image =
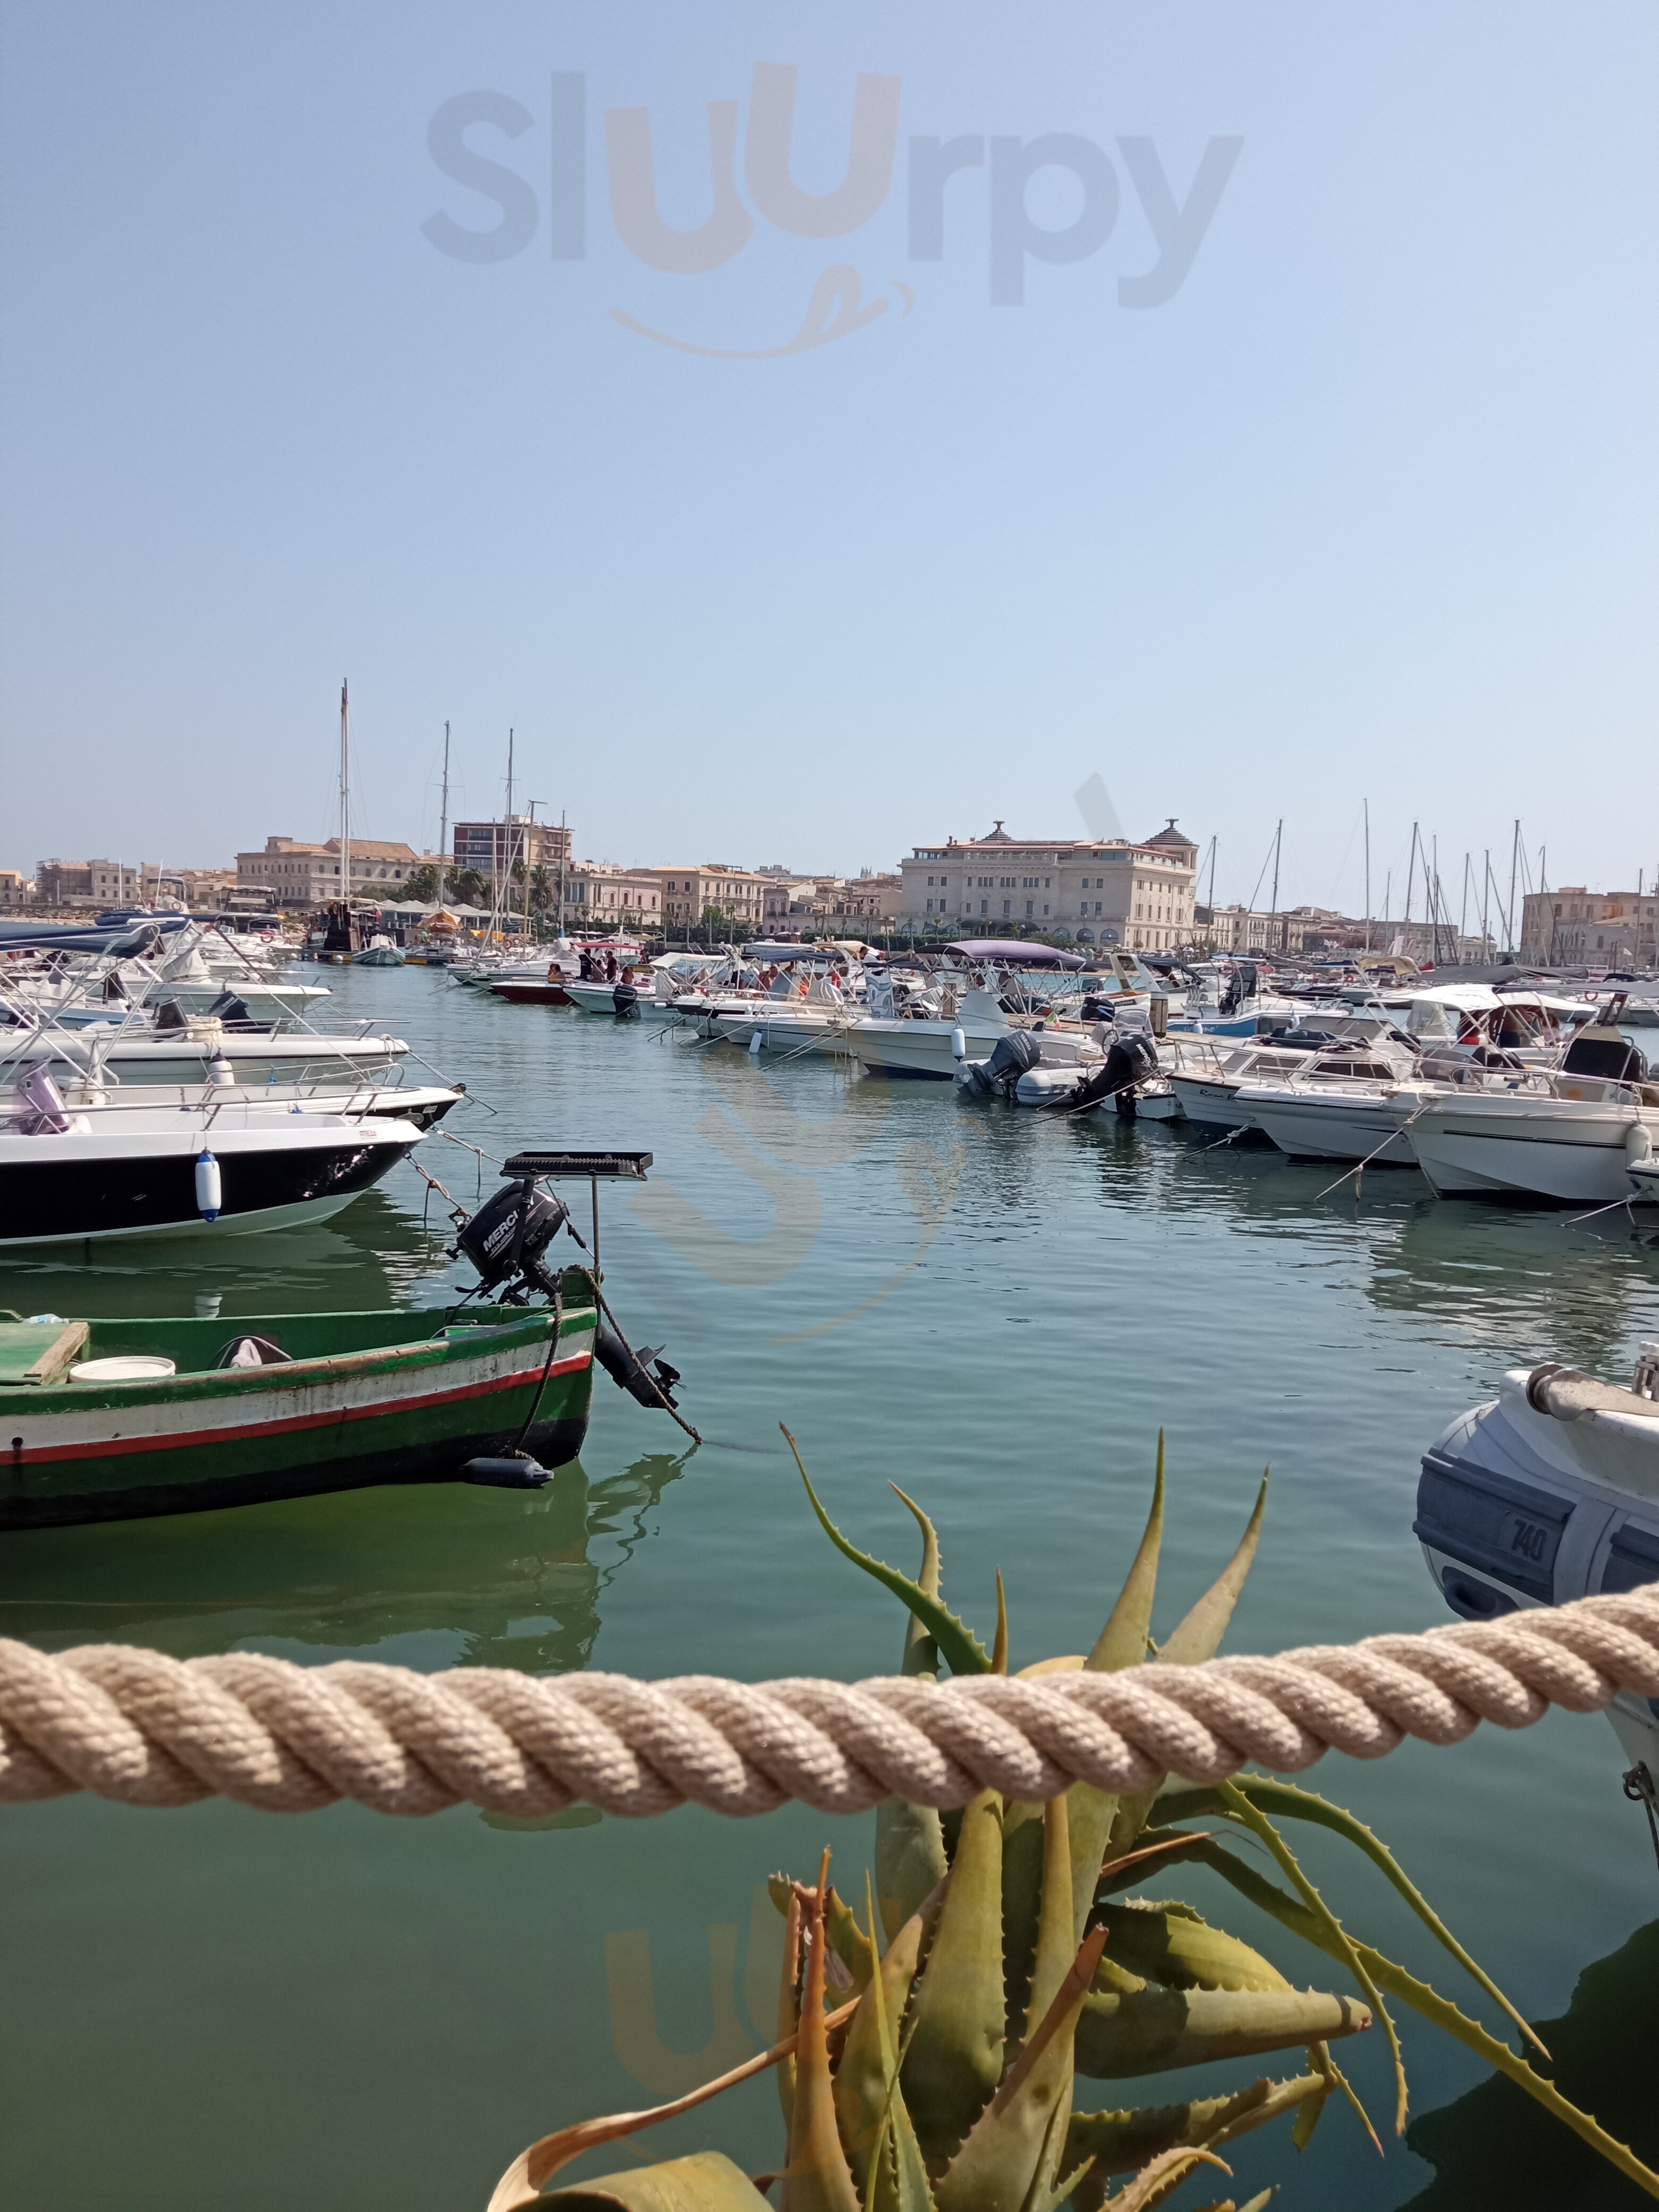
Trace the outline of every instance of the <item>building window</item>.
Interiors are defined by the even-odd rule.
[[[1012,906],[1012,901],[1004,898],[1002,904],[1003,914],[1006,918],[1011,915]]]
[[[988,901],[981,897],[980,903],[980,912],[981,916],[987,915],[988,912]]]

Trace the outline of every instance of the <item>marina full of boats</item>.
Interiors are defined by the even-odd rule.
[[[384,1483],[458,1480],[507,1488],[536,1488],[578,1452],[587,1423],[594,1359],[640,1401],[674,1413],[674,1372],[648,1347],[633,1352],[608,1316],[597,1254],[598,1185],[618,1176],[643,1179],[649,1155],[555,1154],[515,1158],[506,1188],[473,1214],[450,1201],[456,1244],[479,1279],[459,1300],[435,1310],[283,1316],[230,1335],[213,1315],[137,1321],[0,1312],[0,1405],[9,1443],[0,1528],[169,1513]],[[285,948],[197,923],[5,945],[0,968],[0,1263],[46,1261],[60,1284],[109,1252],[183,1244],[198,1250],[326,1222],[382,1180],[466,1097],[464,1085],[412,1074],[408,1043],[366,1023],[336,1031],[313,1025],[328,990],[283,981]],[[595,1230],[591,1245],[543,1183],[563,1176],[593,1184]],[[584,1264],[559,1267],[547,1252],[562,1231],[573,1237]]]
[[[1092,958],[1021,942],[966,941],[928,959],[890,960],[857,941],[839,945],[752,946],[720,954],[668,953],[646,963],[592,948],[554,950],[539,978],[480,970],[468,980],[502,999],[674,1029],[699,1047],[723,1042],[775,1063],[806,1052],[836,1056],[853,1075],[949,1083],[963,1094],[1068,1115],[1103,1112],[1176,1126],[1203,1145],[1268,1145],[1293,1158],[1338,1163],[1355,1180],[1368,1168],[1419,1170],[1436,1195],[1588,1206],[1652,1204],[1659,1189],[1659,1075],[1640,1046],[1652,1004],[1613,988],[1587,994],[1527,980],[1439,982],[1430,975],[1274,975],[1265,962],[1158,963],[1118,950]]]

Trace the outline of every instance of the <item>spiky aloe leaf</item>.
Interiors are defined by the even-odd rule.
[[[1046,1808],[1041,1803],[1012,1802],[1006,1807],[1002,1825],[1002,1907],[1006,2008],[1010,2022],[1024,2018],[1027,2008],[1043,1892],[1043,1871],[1046,1845]]]
[[[926,1966],[916,1994],[901,2078],[905,2100],[930,2167],[940,2166],[963,2140],[994,2090],[1002,2070],[1005,2024],[1000,1907],[1000,1803],[994,1792],[982,1792],[964,1808],[960,1836]]]
[[[780,2212],[860,2212],[860,2198],[840,2142],[836,2118],[824,2014],[826,1937],[829,1850],[821,1860],[817,1884],[804,1910],[806,1960],[796,2055],[796,2085],[787,2165],[781,2184]]]
[[[1144,1661],[1151,1625],[1163,1528],[1164,1499],[1164,1439],[1161,1430],[1158,1437],[1153,1496],[1145,1530],[1114,1607],[1084,1666],[1086,1672],[1114,1672]],[[1116,1795],[1077,1783],[1070,1792],[1073,1940],[1081,1941],[1099,1871],[1120,1806]]]
[[[1304,2110],[1327,2091],[1320,2076],[1310,2074],[1276,2082],[1262,2077],[1231,2096],[1197,2100],[1165,2106],[1069,2116],[1063,2171],[1069,2174],[1087,2160],[1093,2160],[1091,2172],[1073,2189],[1071,2201],[1078,2212],[1097,2212],[1112,2174],[1136,2170],[1165,2150],[1182,2147],[1216,2148],[1269,2123],[1287,2112]]]
[[[1353,1944],[1372,1979],[1510,2079],[1652,2197],[1659,2199],[1659,2177],[1587,2113],[1571,2104],[1547,2078],[1536,2073],[1527,2061],[1433,1989],[1366,1944]],[[1334,1957],[1340,1955],[1319,1916],[1252,1869],[1224,1845],[1212,1840],[1196,1855],[1243,1894],[1302,1938]]]
[[[1261,1776],[1248,1774],[1236,1778],[1231,1786],[1267,1816],[1301,1819],[1332,1830],[1352,1843],[1370,1859],[1439,1942],[1546,2058],[1550,2054],[1533,2028],[1451,1933],[1401,1867],[1388,1846],[1358,1817],[1310,1790]],[[1184,1789],[1161,1796],[1154,1809],[1165,1824],[1218,1812],[1236,1817],[1218,1790]]]
[[[1268,1476],[1264,1473],[1255,1504],[1238,1547],[1218,1577],[1166,1640],[1158,1655],[1160,1663],[1193,1665],[1209,1660],[1217,1651],[1255,1557],[1265,1512]],[[1132,1850],[1162,1786],[1161,1782],[1121,1801],[1103,1856],[1120,1857]]]
[[[1036,2189],[1047,2195],[1054,2172],[1043,2168],[1044,2152],[1058,2148],[1052,2125],[1056,2109],[1070,2105],[1073,2069],[1072,2040],[1077,2014],[1087,1994],[1100,1946],[1075,1953],[1071,1938],[1070,1857],[1066,1801],[1063,1796],[1047,1806],[1043,1823],[1044,1851],[1041,1917],[1020,2053],[1015,2065],[972,2129],[935,2192],[940,2212],[981,2212],[981,2208],[1005,2206],[1017,2212]]]
[[[801,1911],[799,1893],[791,1886],[787,1898],[784,1954],[781,1974],[776,2040],[781,2043],[799,2034],[799,1990],[801,1936]],[[795,2059],[793,2054],[781,2062],[778,2070],[778,2089],[787,2140],[793,2124],[796,2082]]]
[[[1361,2032],[1370,2026],[1370,2012],[1348,1997],[1314,1991],[1175,1990],[1149,1983],[1139,1989],[1101,1988],[1098,1978],[1079,2021],[1075,2046],[1077,2070],[1094,2078],[1125,2078],[1218,2059],[1254,2057]]]
[[[1218,2157],[1205,2150],[1179,2148],[1171,2150],[1152,2160],[1119,2195],[1108,2200],[1109,2212],[1148,2212],[1196,2166],[1206,2163],[1231,2176],[1231,2169]]]
[[[875,1854],[877,1887],[884,1934],[890,1940],[949,1870],[944,1834],[938,1810],[890,1797],[877,1808]],[[906,1676],[934,1679],[939,1664],[936,1640],[913,1612],[908,1613],[901,1670]],[[917,1521],[922,1534],[923,1555],[916,1584],[927,1597],[938,1601],[940,1590],[940,1556],[936,1530],[925,1511],[895,1484],[890,1486]]]
[[[1244,1942],[1209,1924],[1193,1908],[1176,1902],[1135,1901],[1115,1902],[1106,1914],[1107,1954],[1120,1967],[1168,1987],[1282,1991],[1291,1986],[1268,1960]]]
[[[1382,2022],[1393,2065],[1396,2090],[1396,2133],[1404,2133],[1408,2101],[1408,2090],[1397,2031],[1353,1943],[1270,1820],[1229,1782],[1219,1786],[1223,1798],[1255,1832],[1297,1888],[1305,1905],[1324,1924],[1336,1948],[1332,1954],[1340,1958],[1359,1985],[1369,2004]]]
[[[887,2178],[874,2168],[890,2154],[890,2135],[898,2063],[884,1988],[888,1968],[885,1961],[882,1970],[872,1975],[847,2031],[834,2080],[834,2102],[839,2136],[863,2204],[871,2208],[887,2193],[881,2185]],[[919,1918],[908,1962],[912,1975],[921,1935]],[[874,1907],[866,1875],[866,1900],[873,1925]],[[903,2007],[908,1978],[896,1992],[898,2005]]]
[[[935,2212],[925,2164],[898,2082],[900,2030],[920,1948],[921,1931],[928,1912],[917,1914],[915,1935],[890,1948],[867,1994],[882,2057],[884,2101],[872,2167],[865,2189],[866,2212]],[[875,1941],[875,1911],[866,1874],[866,1923]]]
[[[782,1431],[794,1456],[813,1510],[826,1534],[843,1555],[898,1595],[931,1633],[945,1659],[956,1674],[990,1673],[992,1659],[972,1631],[909,1577],[857,1548],[836,1528],[813,1490],[793,1437],[786,1427]]]
[[[546,2204],[617,2206],[623,2212],[755,2212],[767,2202],[744,2172],[722,2153],[707,2152],[604,2176],[547,2194],[538,2201]]]

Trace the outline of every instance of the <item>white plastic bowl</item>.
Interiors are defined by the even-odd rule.
[[[70,1370],[71,1381],[98,1383],[143,1382],[169,1378],[176,1375],[176,1364],[172,1359],[160,1356],[130,1355],[93,1359],[74,1364]]]

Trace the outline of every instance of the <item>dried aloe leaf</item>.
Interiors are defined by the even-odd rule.
[[[1236,1778],[1231,1785],[1267,1815],[1302,1819],[1333,1830],[1357,1845],[1380,1870],[1433,1935],[1545,2057],[1550,2055],[1534,2029],[1452,1934],[1401,1868],[1387,1845],[1358,1817],[1311,1790],[1250,1773]],[[1200,1789],[1165,1794],[1156,1808],[1160,1818],[1168,1823],[1217,1811],[1231,1812],[1219,1791]]]
[[[789,2134],[787,2166],[781,2182],[780,2212],[860,2212],[859,2195],[841,2145],[836,2124],[824,2013],[826,1941],[825,1912],[830,1854],[826,1849],[821,1860],[817,1884],[804,1914],[806,1954],[800,2025],[797,2039],[794,2108]]]
[[[707,2152],[600,2177],[548,2193],[538,2202],[567,2207],[623,2208],[623,2212],[753,2212],[767,2202],[745,2173],[722,2153]]]
[[[1346,1996],[1310,1990],[1175,1990],[1151,1983],[1138,1990],[1102,1989],[1098,1978],[1079,2019],[1075,2039],[1076,2070],[1094,2078],[1127,2078],[1219,2059],[1255,2057],[1364,2031],[1371,2025],[1369,2009]]]
[[[963,1810],[960,1836],[924,1972],[917,1991],[901,2077],[905,2099],[930,2167],[941,2164],[963,2140],[996,2087],[1001,2072],[1006,2026],[1000,1914],[1000,1802],[994,1792],[981,1792]]]
[[[989,1673],[991,1658],[972,1631],[910,1578],[857,1548],[836,1528],[813,1490],[793,1437],[786,1427],[783,1431],[802,1476],[809,1499],[823,1528],[842,1553],[896,1594],[929,1631],[945,1660],[957,1674]]]

